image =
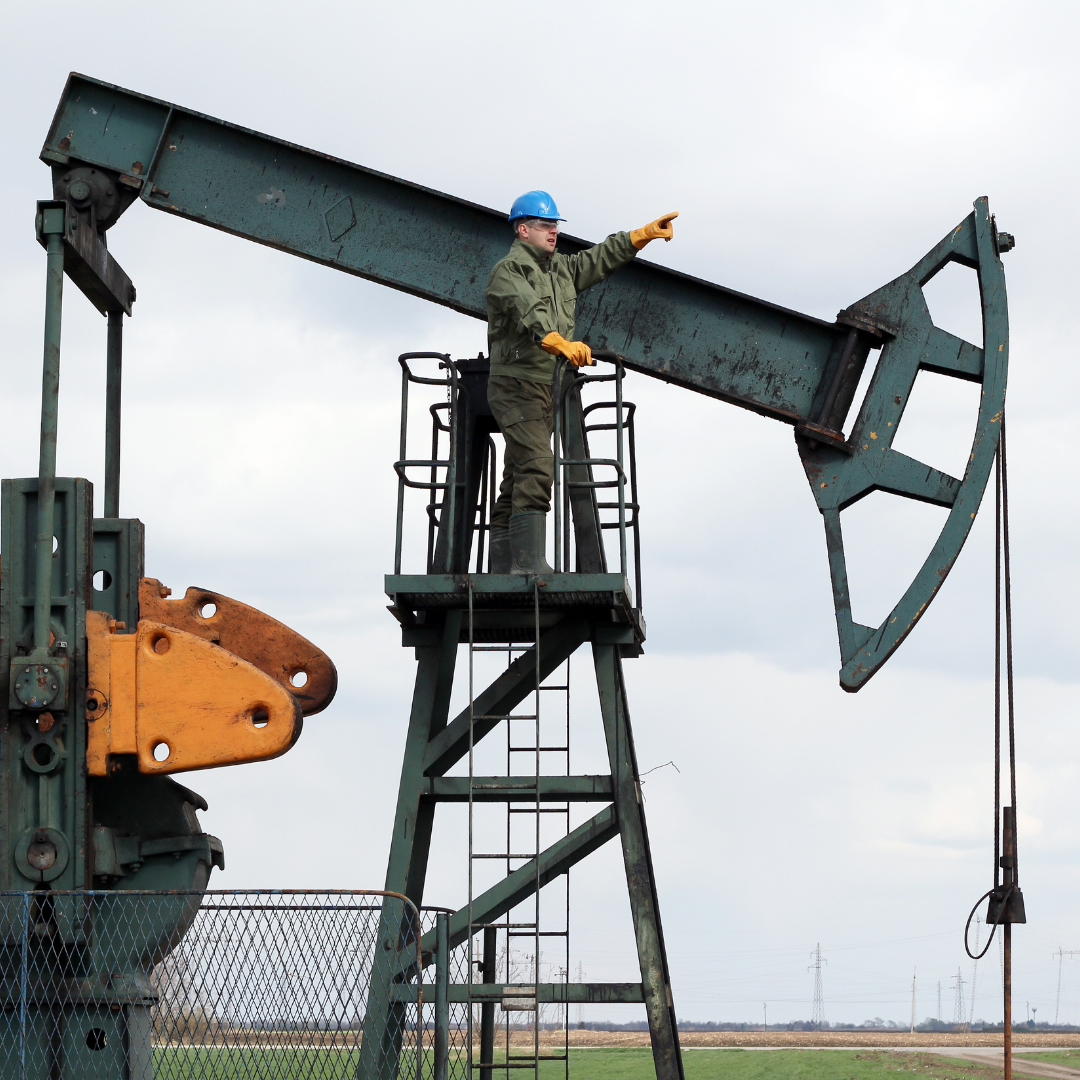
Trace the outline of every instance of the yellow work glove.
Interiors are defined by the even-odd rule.
[[[639,229],[633,230],[630,234],[631,241],[635,248],[642,249],[649,241],[659,238],[669,241],[673,238],[673,231],[672,220],[678,216],[678,212],[673,212],[662,217]]]
[[[586,343],[579,341],[568,341],[556,332],[550,332],[540,343],[544,350],[554,355],[560,355],[566,358],[572,364],[577,367],[592,365],[594,363],[590,347]]]

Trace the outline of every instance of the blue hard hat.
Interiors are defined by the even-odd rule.
[[[536,218],[561,221],[566,220],[559,215],[554,199],[547,192],[540,190],[532,190],[518,197],[513,204],[508,219],[509,223],[522,218]]]

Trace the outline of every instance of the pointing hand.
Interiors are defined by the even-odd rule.
[[[630,235],[633,245],[640,250],[651,240],[659,238],[669,241],[673,238],[673,228],[672,223],[673,219],[679,216],[677,212],[672,212],[661,217],[641,228],[632,231]]]

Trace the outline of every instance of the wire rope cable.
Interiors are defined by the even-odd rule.
[[[994,680],[994,748],[993,885],[973,906],[965,924],[964,947],[969,958],[976,960],[986,955],[993,941],[999,921],[991,923],[991,932],[981,953],[973,954],[969,945],[970,924],[981,904],[990,897],[999,900],[998,911],[1001,922],[1006,919],[1010,900],[1019,887],[1015,834],[1016,810],[1016,771],[1012,617],[1007,455],[1005,419],[1003,412],[995,466],[995,639]],[[1001,887],[1001,767],[1002,649],[1004,639],[1005,696],[1008,736],[1009,768],[1009,786],[1014,834],[1011,882],[1002,894]]]

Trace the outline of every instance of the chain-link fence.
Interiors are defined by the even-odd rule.
[[[447,1006],[446,1069],[445,1080],[469,1080],[468,1040],[469,1036],[469,1006],[467,1002],[449,1001]],[[436,957],[432,955],[427,958],[423,974],[423,1041],[422,1080],[443,1080],[443,1076],[436,1068],[436,990],[437,976]],[[447,982],[451,985],[463,986],[470,983],[468,949],[463,945],[449,951]],[[435,937],[437,916],[440,911],[451,914],[451,909],[426,907],[421,910],[421,924],[423,933],[429,942]]]
[[[432,1071],[423,1020],[432,1023],[421,994],[420,913],[405,897],[373,892],[96,892],[0,893],[0,972],[3,1014],[0,1020],[0,1080],[139,1080],[185,1078],[200,1080],[275,1080],[282,1078],[421,1080]]]

